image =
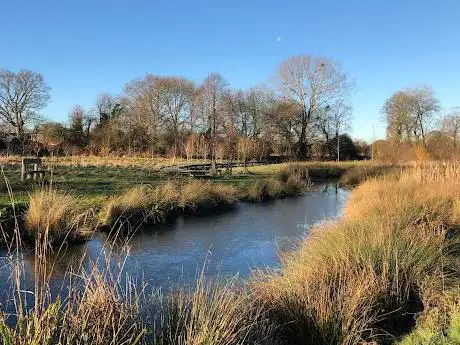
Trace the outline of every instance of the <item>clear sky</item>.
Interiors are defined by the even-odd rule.
[[[0,0],[0,67],[15,71],[25,68],[42,73],[52,90],[52,100],[43,113],[49,119],[65,121],[71,106],[78,103],[90,108],[100,91],[119,93],[126,82],[147,72],[165,75],[182,75],[199,83],[209,72],[219,72],[229,81],[232,87],[243,88],[270,81],[279,63],[290,55],[309,54],[325,56],[342,62],[344,70],[355,80],[357,88],[352,97],[354,113],[352,136],[369,140],[373,138],[373,126],[376,138],[384,136],[384,126],[380,120],[380,110],[385,99],[398,89],[426,84],[432,86],[445,109],[460,104],[460,1],[456,0],[379,0],[318,1],[298,0],[163,1],[73,0],[28,0],[24,1]]]

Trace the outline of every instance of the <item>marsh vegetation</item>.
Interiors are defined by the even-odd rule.
[[[47,289],[47,276],[44,271],[46,256],[42,254],[51,248],[36,240],[36,251],[34,305],[26,307],[20,268],[17,260],[11,258],[12,285],[10,289],[16,311],[4,311],[1,330],[4,344],[108,344],[113,343],[140,344],[181,344],[202,343],[225,344],[358,344],[365,342],[415,344],[455,344],[458,339],[459,244],[458,225],[460,221],[459,194],[460,169],[456,163],[398,167],[379,176],[373,171],[361,174],[369,178],[353,190],[340,219],[315,226],[296,250],[282,254],[282,270],[257,269],[243,285],[234,279],[207,279],[203,271],[192,285],[177,286],[163,295],[147,284],[132,281],[123,274],[123,268],[111,265],[93,266],[77,273],[68,289],[70,297],[52,298]],[[142,205],[150,204],[151,200],[166,200],[168,204],[187,205],[218,200],[235,200],[235,187],[215,190],[211,182],[193,181],[188,190],[166,182],[157,189],[147,186],[128,192],[126,199],[140,201]],[[299,179],[305,171],[296,166],[282,167],[275,180],[286,184],[290,177],[285,171],[295,171]],[[57,199],[54,193],[40,196],[50,202]],[[197,187],[204,190],[205,199],[195,195]]]

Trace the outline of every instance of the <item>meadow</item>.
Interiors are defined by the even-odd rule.
[[[37,240],[35,274],[37,281],[34,293],[35,303],[31,309],[24,306],[25,292],[21,290],[22,270],[12,255],[11,300],[16,309],[13,314],[4,312],[0,324],[0,334],[3,344],[293,344],[362,344],[366,343],[412,345],[421,344],[458,344],[460,340],[460,271],[460,243],[458,233],[460,218],[460,165],[451,163],[397,168],[375,177],[370,176],[354,190],[341,218],[336,221],[315,226],[310,236],[294,251],[283,254],[281,271],[260,269],[242,286],[231,279],[227,281],[209,280],[201,273],[193,286],[179,286],[171,292],[165,294],[121,274],[120,268],[107,267],[73,272],[75,278],[68,297],[52,298],[47,292],[46,265],[46,252],[50,247]]]
[[[31,244],[42,233],[47,233],[46,239],[55,244],[78,242],[92,236],[95,230],[109,231],[116,225],[128,225],[132,229],[136,229],[148,223],[166,223],[181,214],[187,215],[200,214],[234,207],[237,200],[257,202],[297,195],[312,187],[315,181],[342,178],[343,184],[354,185],[364,179],[394,168],[393,166],[369,162],[317,162],[269,164],[233,168],[231,174],[223,174],[210,178],[188,178],[162,173],[161,167],[186,164],[185,160],[174,160],[143,158],[100,158],[90,157],[68,157],[44,159],[44,166],[48,170],[44,181],[20,180],[19,157],[3,158],[0,206],[1,244],[10,245],[14,238],[14,229],[18,228],[24,242]],[[188,161],[189,164],[203,161]]]

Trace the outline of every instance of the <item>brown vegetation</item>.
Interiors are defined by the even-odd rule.
[[[352,194],[342,218],[336,222],[317,225],[295,251],[282,254],[282,271],[260,271],[252,278],[248,289],[235,285],[233,280],[225,284],[206,282],[201,274],[194,287],[182,288],[165,296],[137,291],[131,283],[121,284],[120,275],[97,270],[79,274],[82,279],[81,289],[72,290],[71,297],[50,301],[45,298],[32,310],[18,309],[19,321],[12,329],[5,324],[6,313],[0,323],[0,333],[5,344],[91,344],[101,345],[113,343],[140,344],[199,344],[206,343],[232,345],[253,344],[362,344],[368,342],[414,344],[455,344],[459,337],[458,290],[460,286],[459,264],[460,180],[460,170],[457,164],[441,165],[428,164],[415,166],[363,182]],[[193,189],[184,200],[201,200],[192,193]],[[198,187],[213,188],[206,181]],[[21,305],[18,292],[15,306]],[[285,173],[277,181],[282,184]]]
[[[458,181],[453,174],[438,173],[428,167],[419,167],[381,180],[366,182],[354,192],[346,208],[344,218],[337,223],[323,225],[315,228],[309,238],[294,253],[285,255],[282,273],[262,274],[255,284],[255,289],[267,303],[271,317],[282,329],[290,343],[341,344],[357,344],[366,341],[389,341],[413,328],[414,315],[430,307],[430,303],[447,290],[458,287],[459,278],[456,274],[458,262],[458,241],[455,231],[459,224],[458,191]],[[458,165],[451,170],[458,171]]]
[[[28,209],[25,216],[25,227],[31,237],[40,239],[40,242],[47,243],[53,243],[57,242],[61,243],[65,241],[72,242],[89,236],[93,233],[95,225],[90,210],[86,210],[77,198],[69,194],[60,192],[51,188],[37,191],[31,195]]]

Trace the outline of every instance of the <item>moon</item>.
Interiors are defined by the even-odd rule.
[[[281,36],[277,36],[276,39],[277,42],[280,42],[282,38]]]

